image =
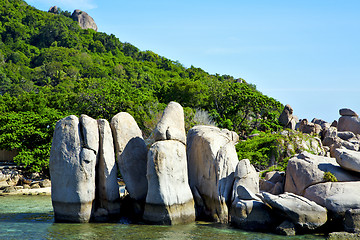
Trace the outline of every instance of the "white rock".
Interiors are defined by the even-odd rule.
[[[226,203],[231,200],[232,190],[232,186],[234,178],[234,172],[238,162],[236,150],[234,145],[238,140],[238,135],[227,130],[222,130],[216,127],[208,126],[196,126],[188,132],[187,141],[187,155],[189,170],[189,180],[190,186],[194,195],[201,196],[201,202],[195,196],[198,214],[206,216],[213,221],[228,222],[228,208]]]
[[[103,119],[98,120],[100,140],[99,159],[97,173],[98,171],[98,177],[97,188],[99,192],[99,207],[106,210],[110,217],[117,217],[120,213],[120,200],[119,187],[117,181],[117,170],[114,147],[112,135],[110,126],[107,120]]]
[[[239,199],[248,200],[261,200],[254,194],[259,193],[259,176],[254,167],[253,167],[248,159],[244,159],[240,161],[239,161],[236,167],[236,169],[234,175],[234,179],[232,195],[232,200],[233,202],[237,196]]]
[[[177,140],[185,144],[186,144],[186,138],[184,118],[184,112],[182,106],[178,103],[174,102],[170,102],[165,109],[161,118],[154,130],[154,135],[155,141],[164,140]]]
[[[286,172],[285,188],[284,189],[285,192],[290,192],[294,193],[298,195],[303,195],[306,188],[312,185],[319,183],[324,182],[324,172],[330,172],[340,181],[360,181],[359,175],[345,170],[341,168],[334,158],[331,158],[320,156],[315,155],[305,152],[302,153],[297,155],[289,160]]]
[[[188,182],[188,176],[186,156],[186,149],[184,144],[178,141],[172,140],[155,142],[151,147],[148,154],[147,176],[149,189],[148,190],[143,219],[148,222],[160,224],[174,224],[191,222],[195,221],[195,210],[193,197]]]
[[[349,170],[357,172],[360,172],[360,152],[350,150],[346,149],[341,149],[339,148],[335,150],[335,155],[337,163],[343,168]]]
[[[305,229],[315,229],[321,226],[326,223],[327,219],[327,210],[323,207],[303,197],[296,195],[292,193],[286,193],[278,195],[273,195],[269,193],[262,193],[264,202],[288,217],[289,220]]]
[[[309,199],[326,208],[337,216],[344,216],[346,210],[351,209],[355,209],[360,208],[360,181],[355,181],[353,182],[328,182],[316,184],[309,187],[305,190],[304,197]]]
[[[79,119],[75,116],[69,116],[57,122],[54,133],[50,156],[49,168],[52,182],[51,189],[52,201],[54,209],[55,221],[66,222],[89,222],[93,209],[93,202],[95,198],[95,176],[96,154],[93,150],[86,148],[82,148],[82,142],[89,142],[88,139],[84,139],[81,133]]]
[[[144,140],[142,136],[142,133],[133,117],[129,114],[125,112],[121,112],[114,116],[111,121],[111,126],[113,134],[118,165],[122,176],[126,185],[126,188],[129,193],[131,198],[138,200],[145,200],[147,191],[147,181],[146,177],[147,159],[147,148]]]

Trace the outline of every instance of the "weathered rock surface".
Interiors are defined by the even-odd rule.
[[[295,225],[291,222],[287,220],[286,220],[280,224],[276,229],[276,233],[280,235],[291,236],[297,235],[296,234]]]
[[[333,233],[329,233],[327,240],[356,240],[360,239],[360,233],[356,233],[340,232],[331,232]]]
[[[185,144],[186,144],[185,124],[184,121],[184,112],[182,106],[178,103],[174,102],[170,102],[165,109],[161,118],[153,132],[155,141],[164,140],[177,140]]]
[[[222,130],[216,127],[208,126],[196,126],[188,132],[187,141],[187,155],[189,170],[189,183],[194,196],[197,208],[197,216],[201,216],[208,219],[225,223],[228,222],[228,208],[226,203],[230,201],[232,193],[232,186],[234,178],[234,172],[238,162],[235,144],[238,140],[238,134],[226,130]]]
[[[95,198],[95,168],[97,157],[97,153],[92,149],[82,147],[82,143],[90,143],[90,140],[84,138],[87,134],[82,135],[81,127],[86,132],[92,121],[84,126],[80,126],[79,119],[75,116],[69,116],[57,122],[54,133],[50,156],[49,168],[52,181],[52,190],[51,192],[55,218],[56,221],[75,222],[89,222],[93,208],[93,202]]]
[[[360,120],[358,116],[343,116],[339,118],[338,125],[337,124],[338,131],[350,131],[356,134],[360,134]]]
[[[267,172],[264,178],[265,179],[260,179],[260,184],[259,184],[261,192],[262,191],[268,192],[275,195],[276,195],[284,193],[285,173],[286,172],[270,171],[272,172]]]
[[[147,148],[141,132],[134,118],[129,114],[125,112],[120,112],[113,117],[111,121],[111,126],[113,134],[116,152],[116,156],[119,168],[131,198],[138,200],[145,200],[147,192],[147,181],[146,177],[147,161]]]
[[[299,130],[300,132],[310,134],[316,134],[316,135],[320,134],[321,130],[322,130],[321,126],[315,123],[308,122],[308,120],[307,119],[303,119],[300,123]]]
[[[233,202],[237,196],[239,199],[248,200],[261,200],[254,194],[259,193],[259,175],[248,159],[244,159],[240,161],[239,161],[236,167],[234,175],[234,179],[232,195],[232,200]]]
[[[284,189],[285,192],[290,192],[294,193],[298,195],[303,195],[306,188],[312,185],[319,183],[324,182],[324,172],[330,172],[336,177],[338,181],[360,181],[360,175],[355,173],[350,172],[341,168],[334,158],[331,158],[320,156],[315,155],[305,152],[297,155],[289,160],[286,172],[285,188]]]
[[[272,210],[266,205],[263,202],[254,200],[243,200],[236,198],[233,202],[231,207],[230,216],[230,220],[231,224],[239,228],[250,231],[271,231],[275,226],[277,222]]]
[[[293,110],[290,105],[287,104],[284,108],[283,111],[280,116],[279,119],[280,124],[284,126],[285,128],[289,128],[290,129],[295,130],[296,125],[298,121],[299,121],[297,117],[293,115]]]
[[[337,163],[343,168],[349,170],[353,171],[358,172],[360,173],[360,152],[350,150],[346,149],[340,149],[340,148],[335,150],[335,155]]]
[[[327,210],[323,207],[303,197],[296,195],[292,193],[286,193],[276,196],[269,193],[262,193],[263,199],[262,199],[265,203],[270,205],[272,208],[276,209],[286,216],[290,221],[299,226],[306,229],[315,229],[321,226],[326,223],[327,219]]]
[[[344,223],[344,227],[345,231],[353,233],[360,233],[360,209],[349,209],[345,212]]]
[[[195,221],[195,206],[191,190],[188,183],[188,179],[186,155],[186,148],[184,144],[178,141],[169,140],[167,141],[160,141],[153,144],[150,149],[148,155],[147,176],[149,188],[147,194],[144,214],[143,219],[148,222],[159,224],[172,224],[185,223]]]
[[[331,125],[331,124],[321,119],[314,118],[311,122],[315,124],[316,124],[320,125],[323,130],[324,130],[330,127]]]
[[[117,181],[117,170],[115,154],[113,141],[111,129],[108,121],[104,119],[100,119],[98,122],[100,139],[99,150],[99,159],[97,171],[98,177],[97,187],[98,191],[98,200],[99,204],[98,208],[101,208],[106,210],[110,218],[117,217],[120,213],[120,200],[119,187]]]
[[[77,9],[78,10],[74,10],[71,17],[74,21],[78,22],[81,28],[84,29],[92,29],[96,31],[98,30],[98,28],[93,18],[85,12]]]
[[[57,6],[53,6],[49,8],[48,12],[52,13],[57,14],[59,13],[58,8]]]
[[[358,117],[358,116],[353,110],[346,108],[341,109],[339,110],[339,114],[342,116],[353,116]]]
[[[346,210],[351,209],[355,209],[360,208],[360,181],[356,181],[352,182],[328,182],[316,184],[307,188],[303,196],[310,200],[315,202],[320,205],[326,208],[337,216],[344,216]]]
[[[347,131],[343,131],[345,132],[337,132],[337,136],[343,140],[347,141],[351,139],[351,138],[355,138],[356,136],[353,132]]]

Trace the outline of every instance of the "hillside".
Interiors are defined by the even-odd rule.
[[[274,99],[259,92],[254,85],[227,75],[212,75],[199,68],[194,67],[186,68],[179,63],[158,55],[151,51],[141,51],[130,43],[122,42],[114,36],[88,29],[83,31],[69,16],[69,12],[62,12],[55,14],[37,10],[21,0],[0,0],[2,8],[0,8],[0,149],[15,150],[20,152],[15,161],[28,167],[35,172],[47,169],[50,146],[55,123],[64,116],[86,114],[94,118],[104,118],[109,120],[118,112],[125,111],[133,115],[142,130],[145,137],[149,136],[166,104],[171,101],[178,101],[185,109],[187,130],[195,124],[215,122],[217,126],[233,130],[244,136],[254,131],[271,131],[279,129],[277,119],[284,105]]]

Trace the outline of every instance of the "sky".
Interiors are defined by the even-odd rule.
[[[329,122],[339,119],[339,108],[349,108],[360,114],[360,1],[356,0],[233,0],[184,0],[180,1],[170,0],[118,0],[114,1],[104,0],[25,0],[29,4],[45,12],[54,5],[71,12],[76,9],[85,11],[94,18],[100,32],[113,34],[123,42],[128,42],[142,50],[150,50],[171,60],[178,61],[186,67],[196,66],[211,74],[230,75],[256,85],[258,90],[284,104],[289,104],[300,119],[308,119],[319,118]]]

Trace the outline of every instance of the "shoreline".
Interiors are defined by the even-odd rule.
[[[5,192],[0,193],[0,196],[4,196],[21,195],[29,195],[27,196],[36,195],[42,195],[51,196],[51,187],[47,187],[43,188],[27,189],[20,189],[10,192],[7,193]]]

